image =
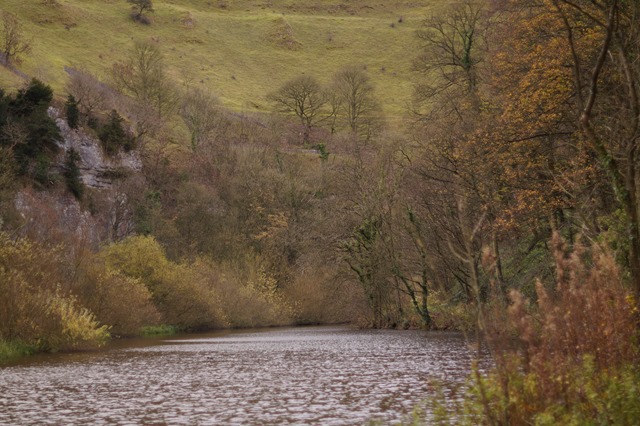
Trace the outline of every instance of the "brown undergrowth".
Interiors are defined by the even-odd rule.
[[[441,422],[449,424],[454,417],[455,423],[496,425],[591,424],[635,424],[640,417],[640,383],[638,332],[638,304],[627,287],[612,254],[602,247],[588,248],[578,241],[571,250],[557,234],[553,236],[553,251],[556,267],[556,283],[549,288],[540,281],[536,283],[536,302],[528,301],[519,291],[511,290],[508,304],[497,304],[486,314],[487,340],[495,361],[495,368],[486,376],[476,370],[472,376],[468,400],[453,410],[442,410]]]

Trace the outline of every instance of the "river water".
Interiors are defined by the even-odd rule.
[[[434,393],[434,383],[440,383],[448,397],[455,398],[455,388],[464,382],[475,355],[461,334],[415,331],[358,330],[347,327],[304,327],[209,334],[151,340],[118,342],[103,351],[39,356],[0,369],[0,424],[22,425],[33,424],[154,424],[187,425],[283,424],[354,425],[376,421],[386,425],[410,420],[413,409]]]

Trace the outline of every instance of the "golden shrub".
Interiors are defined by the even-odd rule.
[[[42,345],[48,349],[55,350],[66,350],[87,349],[100,346],[110,339],[109,326],[105,325],[100,326],[94,315],[86,308],[79,306],[75,298],[69,297],[64,297],[58,294],[54,294],[50,299],[48,303],[48,313],[51,319],[49,329],[54,333],[48,333],[40,337]]]
[[[101,261],[95,260],[88,266],[84,268],[84,274],[80,279],[76,290],[82,303],[93,312],[100,323],[110,325],[112,334],[120,336],[131,336],[139,334],[143,327],[158,324],[160,320],[160,316],[153,302],[151,293],[140,279],[130,277],[109,268]]]
[[[49,248],[26,239],[11,239],[6,233],[0,233],[0,339],[7,341],[21,341],[43,350],[78,349],[97,346],[105,342],[109,335],[107,326],[100,326],[91,312],[80,305],[76,299],[65,289],[69,288],[64,258],[59,248]]]
[[[185,329],[204,329],[222,325],[217,297],[207,278],[203,273],[208,270],[201,261],[190,265],[173,262],[167,259],[164,251],[158,242],[152,237],[136,236],[107,247],[102,253],[109,267],[133,279],[138,280],[145,285],[152,297],[153,302],[160,313],[164,322]]]

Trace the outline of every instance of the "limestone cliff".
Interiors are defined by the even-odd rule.
[[[100,143],[90,130],[70,128],[58,109],[52,107],[48,109],[49,116],[55,120],[63,139],[57,142],[60,150],[53,168],[61,175],[64,168],[64,162],[67,151],[72,148],[76,150],[80,157],[79,165],[82,182],[89,190],[81,204],[67,190],[58,185],[46,191],[42,191],[31,188],[22,189],[16,194],[14,205],[21,218],[21,233],[32,236],[42,241],[58,241],[72,239],[80,240],[95,247],[104,242],[116,240],[132,233],[134,226],[132,213],[123,181],[132,177],[141,176],[142,162],[138,153],[133,151],[127,153],[121,152],[112,157],[105,156]]]
[[[133,172],[139,172],[142,168],[142,163],[137,152],[133,151],[126,153],[121,151],[115,157],[108,157],[104,154],[99,141],[93,135],[81,128],[72,130],[56,108],[50,107],[49,116],[55,120],[63,139],[60,144],[62,159],[67,151],[72,148],[76,150],[80,157],[80,168],[82,181],[89,188],[110,188],[113,184],[114,177]]]

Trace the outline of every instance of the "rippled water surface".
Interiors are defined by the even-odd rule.
[[[438,381],[450,389],[464,381],[474,355],[460,334],[416,331],[362,331],[344,327],[309,327],[193,336],[142,342],[123,342],[103,352],[67,354],[35,358],[21,364],[0,368],[0,424],[192,424],[213,425],[250,424],[307,424],[340,425],[363,424],[375,419],[386,425],[406,420],[415,406],[433,393],[433,381]]]

